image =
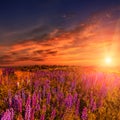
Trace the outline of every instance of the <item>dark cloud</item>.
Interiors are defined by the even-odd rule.
[[[1,61],[2,60],[9,59],[13,58],[9,55],[4,55],[0,56]]]
[[[39,57],[32,57],[28,56],[25,56],[17,58],[17,61],[39,61],[37,62],[41,61],[44,61],[44,59]]]
[[[34,57],[29,59],[33,61],[42,62],[40,61],[44,62],[44,59],[39,57]]]
[[[58,51],[50,51],[45,54],[53,55],[57,55]]]
[[[47,39],[49,36],[50,31],[51,33],[51,27],[46,25],[41,25],[43,26],[38,26],[34,28],[31,28],[33,29],[26,31],[27,32],[23,33],[23,37],[24,35],[26,40],[29,39],[37,39],[35,40],[41,39],[39,40]]]
[[[10,64],[13,63],[14,59],[9,55],[3,55],[1,56],[0,57],[0,64],[2,65],[6,64]]]
[[[26,61],[30,60],[31,57],[27,56],[23,56],[19,57],[15,60],[20,61]]]
[[[58,51],[51,49],[47,49],[45,50],[38,50],[33,52],[33,54],[38,55],[44,56],[51,55],[55,55],[59,52]]]
[[[40,54],[44,53],[44,50],[37,50],[32,53],[34,54],[37,55],[35,54]]]
[[[42,46],[52,46],[52,44],[50,43],[41,43]]]
[[[10,65],[11,64],[12,66],[14,62],[10,60],[0,60],[1,67],[3,65]]]

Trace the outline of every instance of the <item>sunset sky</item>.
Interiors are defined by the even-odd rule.
[[[46,64],[68,65],[97,66],[105,64],[104,59],[108,57],[112,58],[112,66],[120,66],[120,5],[120,0],[1,0],[0,3],[0,66],[5,65],[3,66],[14,65],[23,65]]]

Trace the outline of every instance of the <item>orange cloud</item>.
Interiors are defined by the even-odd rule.
[[[86,21],[86,22],[79,25],[75,28],[69,31],[62,31],[58,29],[53,30],[53,31],[46,35],[48,36],[41,39],[37,39],[23,40],[23,42],[17,43],[10,46],[1,46],[0,48],[3,52],[3,54],[0,54],[0,61],[1,65],[3,64],[7,65],[7,64],[11,65],[15,65],[36,64],[58,64],[89,65],[98,65],[102,64],[101,61],[106,55],[110,55],[114,57],[118,57],[117,59],[119,59],[118,54],[120,49],[119,45],[120,31],[120,21],[118,15],[114,16],[114,13],[120,11],[119,9],[115,9],[117,10],[108,11],[93,15],[92,17],[87,20]],[[38,33],[39,29],[37,29]]]

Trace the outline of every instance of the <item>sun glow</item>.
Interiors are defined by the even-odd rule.
[[[110,57],[106,57],[105,60],[106,64],[110,65],[112,63],[112,59]]]

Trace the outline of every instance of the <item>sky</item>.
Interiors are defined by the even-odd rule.
[[[55,65],[73,65],[90,66],[94,66],[105,65],[104,60],[107,56],[113,59],[112,65],[119,66],[120,57],[119,53],[120,49],[120,0],[1,0],[0,3],[0,66],[34,65],[38,64]]]

